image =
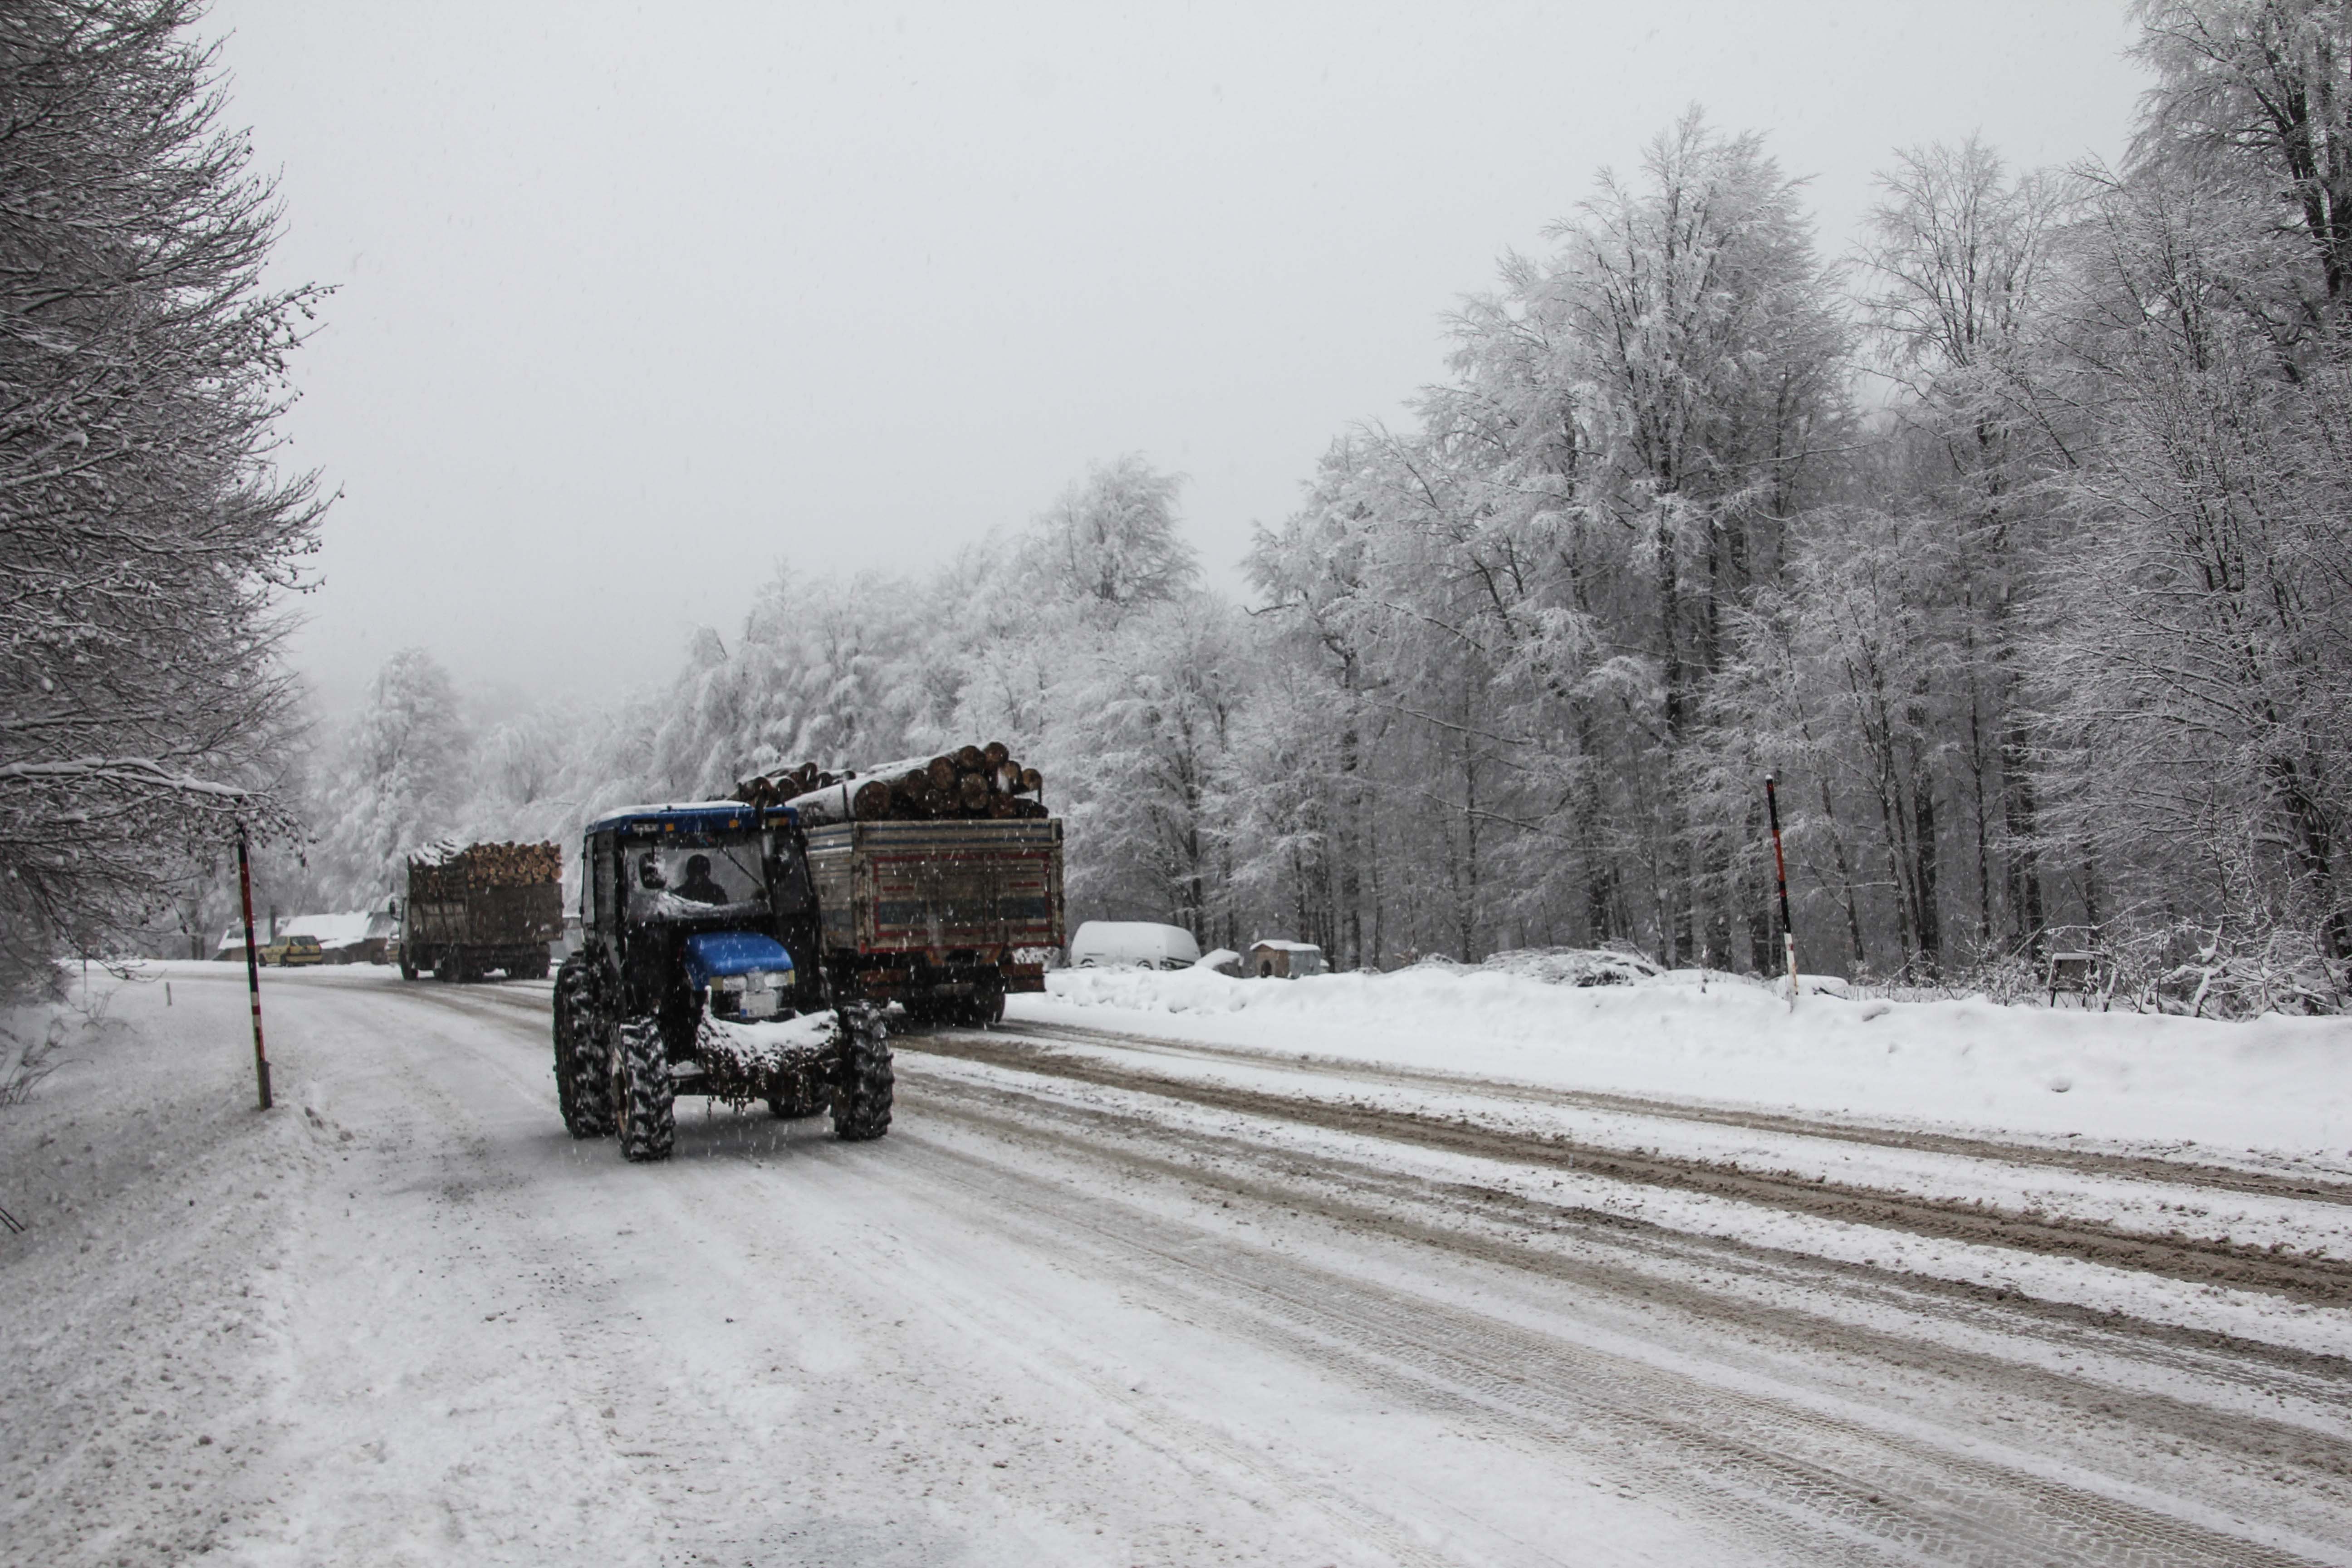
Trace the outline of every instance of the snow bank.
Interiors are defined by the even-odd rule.
[[[1013,998],[1013,1017],[1071,1022],[1273,1051],[1429,1068],[1573,1089],[2033,1134],[2280,1153],[2343,1163],[2352,1151],[2352,1021],[2273,1016],[2235,1024],[2148,1015],[2004,1007],[1982,1000],[1895,1002],[1808,994],[1794,1011],[1765,987],[1727,976],[1677,973],[1612,985],[1556,984],[1522,973],[1430,964],[1395,973],[1330,974],[1289,981],[1238,980],[1211,971],[1061,971],[1049,975],[1046,998]]]

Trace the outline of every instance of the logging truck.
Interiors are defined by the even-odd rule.
[[[1042,804],[1043,778],[995,742],[837,775],[806,765],[740,783],[736,797],[754,808],[787,808],[805,835],[810,870],[822,914],[822,940],[835,983],[846,994],[877,1004],[898,1003],[909,1022],[979,1026],[1001,1020],[1007,993],[1044,990],[1045,969],[1064,942],[1062,826]]]
[[[562,855],[556,844],[487,844],[431,849],[407,861],[407,898],[400,912],[400,970],[411,981],[428,969],[438,982],[476,981],[495,971],[515,979],[544,979],[551,971],[550,942],[562,936]]]

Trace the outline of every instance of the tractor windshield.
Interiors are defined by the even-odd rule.
[[[630,919],[641,922],[720,918],[747,921],[766,915],[769,906],[761,864],[761,843],[755,838],[719,839],[701,835],[682,835],[656,843],[627,846],[623,855]]]

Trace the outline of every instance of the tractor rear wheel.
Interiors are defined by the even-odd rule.
[[[842,1008],[845,1058],[843,1074],[834,1089],[832,1118],[835,1135],[844,1141],[869,1141],[885,1135],[890,1123],[894,1093],[894,1077],[881,1010],[862,1004]]]
[[[662,1161],[671,1156],[675,1132],[674,1085],[670,1072],[667,1046],[658,1016],[648,1015],[620,1023],[611,1047],[611,1100],[624,1158],[634,1163]]]
[[[608,1067],[609,1047],[599,1026],[601,1016],[594,1005],[593,977],[583,960],[567,960],[558,980],[554,1001],[554,1065],[560,1108],[567,1130],[575,1140],[609,1136],[613,1131]]]

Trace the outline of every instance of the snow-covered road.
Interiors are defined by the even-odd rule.
[[[21,1563],[176,1563],[207,1549],[253,1563],[2352,1563],[2352,1315],[2338,1298],[2349,1206],[2335,1185],[1958,1142],[1917,1148],[1824,1126],[1746,1125],[1442,1083],[1164,1050],[1068,1027],[900,1039],[898,1121],[878,1144],[837,1144],[824,1125],[685,1110],[672,1163],[640,1168],[562,1134],[548,1068],[545,986],[412,986],[373,970],[271,975],[266,990],[281,1109],[252,1112],[240,972],[175,965],[125,988],[33,1104],[0,1113],[0,1201],[31,1228],[0,1243],[0,1556]]]

